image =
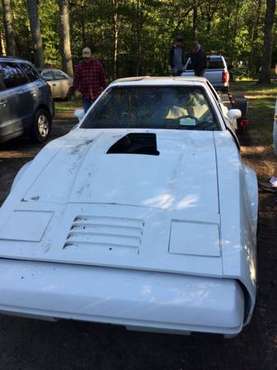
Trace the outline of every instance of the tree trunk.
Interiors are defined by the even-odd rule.
[[[4,36],[3,32],[1,30],[0,35],[0,54],[4,56],[6,55],[6,48]]]
[[[2,0],[3,8],[4,22],[5,34],[7,50],[8,55],[14,56],[16,53],[16,47],[14,31],[12,23],[12,14],[10,0]]]
[[[68,75],[73,76],[72,54],[71,51],[70,33],[69,10],[69,1],[67,0],[59,0],[60,16],[60,40],[62,56],[62,63],[63,69]]]
[[[117,78],[118,68],[118,38],[119,32],[118,13],[118,0],[112,0],[113,6],[113,29],[114,39],[113,62],[113,76],[115,80]]]
[[[40,26],[40,22],[39,18],[38,9],[39,0],[27,0],[27,7],[31,30],[33,47],[34,51],[34,61],[35,65],[39,68],[42,68],[44,63],[43,58],[42,40]]]
[[[272,33],[273,29],[274,17],[276,5],[276,0],[267,0],[266,3],[267,3],[266,10],[264,30],[264,39],[263,58],[260,78],[258,82],[265,84],[269,84],[270,82],[271,72],[272,50]]]
[[[198,9],[197,4],[193,7],[193,13],[192,28],[193,40],[197,40],[197,18],[198,16],[197,7]]]
[[[142,53],[142,41],[143,21],[143,12],[141,0],[137,0],[136,3],[136,24],[135,26],[137,51],[136,70],[136,74],[137,76],[141,74]]]
[[[249,65],[249,70],[253,72],[256,72],[256,65],[255,60],[257,56],[257,41],[256,41],[258,37],[258,29],[260,18],[261,12],[262,0],[256,0],[253,11],[253,17],[254,21],[252,23],[251,37],[251,41],[252,49],[249,58],[248,67]]]
[[[87,46],[86,33],[86,23],[85,6],[83,5],[81,5],[81,20],[80,18],[81,25],[81,30],[82,44],[82,48],[86,47]]]

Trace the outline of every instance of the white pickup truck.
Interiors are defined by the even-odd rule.
[[[208,55],[207,58],[207,67],[203,76],[208,79],[215,88],[222,91],[227,92],[229,88],[229,74],[227,66],[225,59],[222,55]],[[192,68],[190,58],[188,58],[182,76],[193,76],[194,72]]]

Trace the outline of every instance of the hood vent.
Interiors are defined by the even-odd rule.
[[[139,219],[115,217],[87,216],[78,215],[74,220],[63,248],[67,248],[87,246],[96,251],[100,251],[108,253],[139,254],[139,252],[142,241],[144,225],[144,221]]]
[[[155,155],[155,156],[159,155],[159,151],[157,149],[156,135],[152,133],[130,133],[125,136],[111,146],[107,152],[107,154],[132,154],[151,155]]]

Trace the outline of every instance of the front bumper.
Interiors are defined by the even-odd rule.
[[[55,318],[72,319],[123,325],[130,328],[138,328],[142,330],[160,330],[170,332],[186,333],[191,331],[230,334],[238,334],[242,329],[244,317],[244,299],[242,291],[238,283],[234,280],[229,280],[159,273],[92,267],[66,265],[47,263],[1,260],[0,265],[0,312],[7,314],[22,315],[47,319]]]

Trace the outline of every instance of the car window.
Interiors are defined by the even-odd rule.
[[[137,86],[127,87],[121,86],[119,87],[114,87],[107,91],[87,115],[82,125],[82,128],[143,128],[166,129],[209,130],[220,130],[220,125],[218,122],[205,91],[203,87],[189,86]]]
[[[220,98],[218,94],[216,92],[214,88],[211,83],[207,80],[206,82],[212,93],[217,102],[219,103],[221,99]]]
[[[59,70],[55,71],[54,72],[54,78],[55,80],[59,80],[68,79],[67,75],[61,71],[57,71]]]
[[[222,58],[213,58],[207,57],[207,69],[224,69],[225,67]],[[192,64],[190,58],[189,58],[186,66],[186,70],[192,70]]]
[[[27,78],[27,77],[16,63],[6,62],[2,63],[1,64],[1,73],[3,73],[3,82],[7,89],[16,87],[20,86],[29,82]]]
[[[222,58],[207,58],[207,69],[224,69],[224,64]]]
[[[41,76],[47,81],[55,80],[54,79],[53,72],[51,71],[43,71],[42,73],[41,71]]]
[[[19,63],[19,65],[20,67],[28,78],[31,83],[39,78],[39,76],[37,72],[30,64],[26,63]]]

